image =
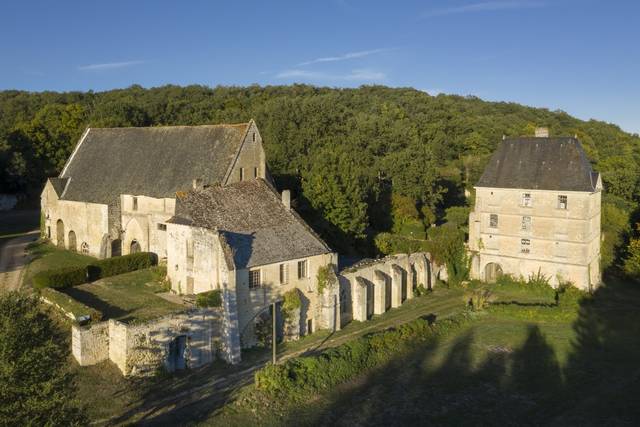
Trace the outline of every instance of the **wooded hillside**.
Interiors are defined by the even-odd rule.
[[[490,154],[504,136],[532,135],[536,126],[548,126],[552,135],[578,135],[596,169],[603,174],[608,203],[603,209],[618,217],[616,224],[603,224],[622,236],[619,227],[628,227],[629,217],[640,195],[640,137],[621,131],[617,126],[595,121],[580,121],[563,112],[532,108],[510,103],[485,102],[477,98],[446,95],[433,96],[413,89],[368,86],[355,89],[337,89],[295,86],[241,87],[166,86],[147,90],[138,86],[105,92],[72,93],[0,91],[0,191],[25,194],[35,201],[46,177],[58,174],[85,127],[184,125],[242,122],[254,117],[263,136],[269,168],[279,187],[292,189],[301,212],[335,248],[344,251],[372,252],[373,237],[379,232],[386,231],[422,239],[428,224],[445,220],[464,221],[466,212],[463,208],[447,209],[453,206],[465,206],[464,189],[473,186]]]

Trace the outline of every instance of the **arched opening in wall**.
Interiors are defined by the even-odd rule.
[[[56,224],[56,243],[58,247],[63,248],[64,248],[64,236],[65,234],[64,229],[64,225],[63,220],[59,219]]]
[[[122,243],[120,239],[116,239],[111,242],[111,256],[113,257],[117,256],[121,256],[122,252]]]
[[[412,263],[410,266],[411,284],[412,288],[415,292],[419,284],[418,277],[418,272],[415,264]]]
[[[141,247],[138,241],[134,239],[135,240],[132,240],[130,247],[130,252],[131,254],[141,252]]]
[[[503,274],[503,271],[500,265],[496,263],[488,263],[485,267],[485,281],[489,283],[495,283],[498,278]]]
[[[76,235],[74,231],[70,231],[68,235],[68,249],[71,251],[77,251],[77,248]]]
[[[407,293],[408,281],[407,272],[405,269],[401,269],[401,303],[405,303],[404,302],[407,298]]]
[[[81,245],[81,253],[84,254],[89,254],[89,245],[85,242],[84,241]]]
[[[392,303],[392,286],[391,279],[389,276],[385,276],[384,280],[385,298],[385,311],[387,311],[391,309]]]
[[[170,342],[168,355],[167,366],[169,372],[172,372],[176,370],[182,370],[186,368],[186,359],[187,339],[187,335],[181,335],[176,337]]]
[[[427,290],[432,290],[432,269],[431,262],[427,259],[425,264],[426,270],[426,278],[427,282],[425,286]]]
[[[367,280],[366,287],[366,316],[367,320],[371,318],[373,316],[374,312],[374,284],[368,281]]]

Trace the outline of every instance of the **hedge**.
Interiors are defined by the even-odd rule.
[[[222,295],[220,290],[213,290],[207,292],[196,294],[196,305],[199,307],[221,307],[222,303]]]
[[[97,322],[101,320],[103,316],[102,312],[94,308],[88,306],[72,298],[64,293],[51,288],[45,288],[40,290],[40,296],[66,313],[70,313],[77,319],[82,316],[90,315],[91,321]]]
[[[63,288],[80,285],[87,282],[87,268],[84,266],[80,267],[71,267],[42,271],[35,274],[32,279],[33,286],[37,289],[49,288]]]
[[[257,389],[274,396],[286,395],[291,398],[304,398],[304,392],[318,392],[350,379],[366,370],[388,361],[393,355],[410,345],[415,345],[415,341],[429,341],[458,330],[471,319],[471,314],[464,312],[451,318],[430,324],[429,320],[421,318],[405,324],[397,328],[368,335],[327,350],[316,356],[299,357],[278,365],[268,365],[255,373],[255,384]]]
[[[88,276],[89,281],[94,281],[99,279],[117,275],[153,266],[157,264],[157,256],[153,253],[145,252],[136,253],[97,261],[87,266]]]

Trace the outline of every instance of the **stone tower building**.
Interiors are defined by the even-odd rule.
[[[526,278],[540,273],[546,276],[554,286],[566,280],[584,290],[596,288],[601,282],[600,261],[601,223],[600,219],[602,183],[599,173],[593,171],[579,141],[571,137],[549,137],[547,129],[536,129],[536,137],[505,138],[490,161],[476,186],[475,206],[469,217],[469,248],[473,255],[471,277],[492,282],[502,273]]]

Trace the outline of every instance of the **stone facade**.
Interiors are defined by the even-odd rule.
[[[105,203],[83,200],[70,200],[66,198],[66,188],[74,177],[63,177],[70,165],[81,160],[74,159],[76,153],[91,130],[86,130],[59,178],[54,179],[61,183],[59,188],[55,188],[49,179],[41,195],[41,208],[45,216],[45,232],[54,244],[73,250],[81,251],[84,243],[84,247],[88,254],[100,258],[106,258],[114,255],[127,254],[134,250],[148,251],[156,253],[160,260],[166,258],[166,234],[164,222],[175,214],[175,194],[165,197],[157,197],[141,192],[122,191],[115,200]],[[255,123],[251,120],[242,132],[242,140],[239,144],[237,152],[222,165],[220,184],[224,185],[257,177],[268,179],[262,139]],[[184,191],[212,183],[202,181],[192,161],[193,175],[188,183],[183,184],[179,190]],[[135,171],[121,170],[122,174],[135,176]],[[131,187],[138,188],[140,183],[133,182]],[[151,182],[147,185],[152,189],[155,183]]]
[[[505,139],[491,159],[476,187],[475,206],[469,217],[469,249],[472,255],[471,277],[492,282],[502,273],[525,278],[539,274],[544,275],[554,286],[567,281],[582,289],[592,290],[600,284],[601,201],[602,185],[599,174],[593,171],[578,140],[570,137],[549,137],[546,129],[538,129],[535,138],[528,137]]]
[[[72,353],[81,366],[91,365],[106,360],[114,362],[125,376],[136,376],[152,374],[159,368],[163,367],[169,371],[190,367],[194,368],[212,362],[216,357],[231,363],[239,361],[239,348],[233,344],[233,339],[224,331],[228,330],[222,309],[193,309],[185,312],[170,315],[139,324],[126,324],[113,319],[86,327],[76,325],[72,326]]]
[[[407,300],[413,298],[415,289],[420,286],[430,290],[434,286],[439,268],[433,265],[430,254],[426,253],[416,253],[412,254],[398,254],[375,260],[366,260],[340,272],[338,278],[340,285],[340,296],[341,318],[342,326],[353,320],[365,321],[376,315],[382,314],[390,309],[398,307]]]
[[[474,253],[471,273],[473,278],[494,281],[496,272],[526,278],[539,272],[549,278],[552,284],[556,285],[561,281],[569,281],[582,289],[592,289],[599,285],[601,275],[599,267],[600,255],[600,222],[601,192],[579,192],[520,189],[476,188],[476,203],[470,218],[469,249]],[[523,197],[526,193],[530,195],[530,206],[523,206]],[[560,197],[567,197],[562,209],[558,201]]]

